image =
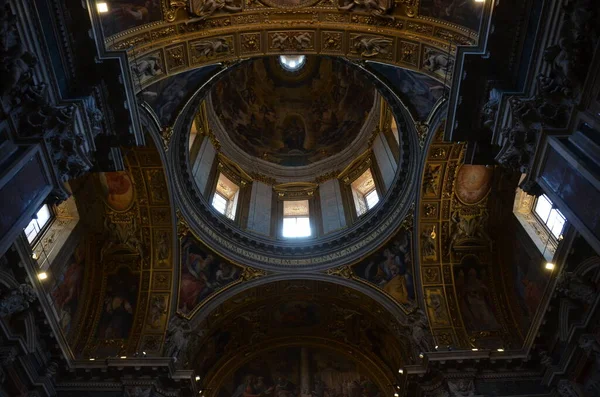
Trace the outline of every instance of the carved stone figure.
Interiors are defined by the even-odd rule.
[[[422,232],[421,237],[421,244],[422,252],[423,256],[428,257],[434,257],[436,254],[435,231],[435,226],[431,229],[426,229]]]
[[[491,240],[485,229],[487,224],[488,214],[484,213],[479,216],[461,216],[459,211],[454,211],[451,219],[454,225],[452,234],[451,234],[449,246],[449,255],[454,245],[466,240],[475,240],[484,245],[487,245]]]
[[[447,55],[437,51],[429,51],[425,53],[425,58],[423,63],[423,67],[427,70],[432,73],[443,73],[441,74],[451,73],[454,65],[454,60]]]
[[[238,12],[242,11],[242,7],[236,5],[233,0],[191,0],[191,12],[196,15],[200,17],[200,20],[204,20],[219,11],[232,12]]]
[[[271,42],[271,47],[275,49],[285,49],[286,45],[286,44],[289,40],[289,36],[283,33],[279,33],[277,32],[273,34]]]
[[[395,18],[387,13],[392,9],[393,3],[387,0],[350,0],[349,3],[342,6],[338,6],[338,9],[342,11],[361,11],[366,12],[376,17],[379,17],[391,20],[395,20]]]
[[[293,38],[294,44],[296,49],[305,49],[310,47],[311,45],[311,37],[309,33],[307,32],[303,32],[293,36]]]
[[[488,102],[484,105],[482,113],[482,123],[485,128],[492,130],[494,126],[495,121],[499,106],[500,94],[498,90],[492,89],[490,92]]]
[[[222,38],[213,39],[194,43],[194,48],[198,53],[198,55],[205,57],[210,57],[220,53],[229,52],[230,48],[229,44],[226,39]]]
[[[176,363],[185,351],[189,341],[188,338],[192,331],[191,327],[188,321],[176,315],[173,315],[170,320],[167,328],[165,346],[164,355],[173,358]]]
[[[584,279],[577,274],[564,272],[559,277],[556,290],[565,296],[574,301],[586,304],[593,304],[597,297],[598,292],[595,285],[591,282]]]
[[[521,123],[517,123],[513,127],[505,128],[502,133],[504,142],[502,147],[495,159],[502,166],[520,171],[522,173],[528,173],[535,150],[536,140],[538,131],[534,129],[526,129]]]
[[[391,39],[379,37],[371,37],[359,36],[355,38],[354,47],[357,53],[364,57],[374,57],[380,55],[387,55],[391,49],[392,41]]]
[[[430,351],[430,344],[428,338],[428,327],[429,325],[427,317],[425,313],[422,309],[418,308],[413,311],[414,312],[409,313],[407,317],[411,331],[411,336],[414,342],[420,351]]]
[[[568,380],[562,379],[558,384],[556,389],[558,393],[561,397],[584,397],[584,394],[579,385],[575,383]]]
[[[152,55],[147,57],[146,57],[137,62],[135,62],[131,65],[131,69],[140,80],[147,79],[155,76],[159,74],[163,73],[161,58],[157,55]]]
[[[453,397],[476,397],[475,390],[475,386],[473,380],[460,379],[458,380],[448,380],[447,383],[450,394]]]
[[[19,313],[28,309],[31,303],[37,299],[37,295],[31,286],[27,284],[22,284],[18,287],[10,290],[2,295],[0,299],[0,317]]]

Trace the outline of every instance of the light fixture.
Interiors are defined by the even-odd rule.
[[[404,372],[405,371],[401,368],[398,370],[399,374],[403,374]]]
[[[108,4],[105,2],[99,2],[97,3],[96,4],[98,13],[107,13],[108,11]]]
[[[37,260],[38,258],[37,253],[33,252],[35,253],[32,253],[32,259]]]
[[[424,358],[424,354],[422,353],[423,352],[419,353],[419,358],[423,359]]]
[[[128,357],[126,356],[120,356],[121,359],[125,359]]]
[[[435,347],[436,351],[437,350],[439,346],[437,344]]]
[[[201,377],[197,375],[195,378],[195,379],[197,382],[200,381]]]
[[[143,356],[146,356],[148,354],[144,351],[142,352]]]
[[[477,3],[483,3],[486,1],[484,0],[473,0]]]
[[[497,351],[500,352],[504,352],[504,349],[502,348],[498,348]]]
[[[399,391],[401,387],[398,385],[395,386]]]
[[[89,361],[95,361],[95,358],[89,358]]]
[[[545,265],[545,269],[549,270],[553,270],[555,266],[553,263],[549,262],[548,261]]]
[[[39,272],[37,276],[39,280],[44,280],[48,278],[48,276],[46,272]]]
[[[399,394],[398,393],[394,393],[394,397],[399,397]]]
[[[479,350],[478,348],[472,348],[471,350],[475,352]]]

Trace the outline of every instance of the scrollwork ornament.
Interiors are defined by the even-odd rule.
[[[266,276],[267,272],[263,270],[250,267],[245,267],[243,271],[242,270],[241,278],[242,282],[252,280],[257,278]]]
[[[164,12],[165,18],[167,22],[172,22],[176,19],[178,11],[186,8],[186,1],[180,0],[164,0]]]
[[[169,147],[169,143],[174,131],[172,126],[166,126],[161,132],[161,137],[165,151],[168,151]]]
[[[179,238],[181,238],[187,235],[190,231],[190,230],[189,226],[182,213],[178,210],[177,211],[176,215],[177,217],[177,233]]]
[[[337,276],[348,279],[352,279],[353,277],[353,272],[351,268],[347,265],[342,266],[331,269],[327,269],[326,274],[329,275],[333,276]]]

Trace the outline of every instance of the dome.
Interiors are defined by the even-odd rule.
[[[221,142],[232,141],[227,154],[235,159],[239,156],[233,153],[241,151],[250,156],[275,165],[286,167],[299,167],[313,165],[339,153],[354,143],[374,105],[376,91],[363,75],[342,62],[327,58],[288,55],[258,59],[248,62],[227,75],[215,85],[210,94],[215,115],[220,125],[213,129]],[[218,136],[219,131],[224,131],[228,136]],[[352,95],[360,91],[362,95]]]

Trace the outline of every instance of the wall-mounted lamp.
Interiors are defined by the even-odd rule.
[[[548,261],[545,265],[545,269],[549,270],[553,270],[555,267],[555,265],[553,263],[549,262]]]
[[[37,276],[39,280],[44,280],[48,278],[48,276],[46,272],[39,272]]]

